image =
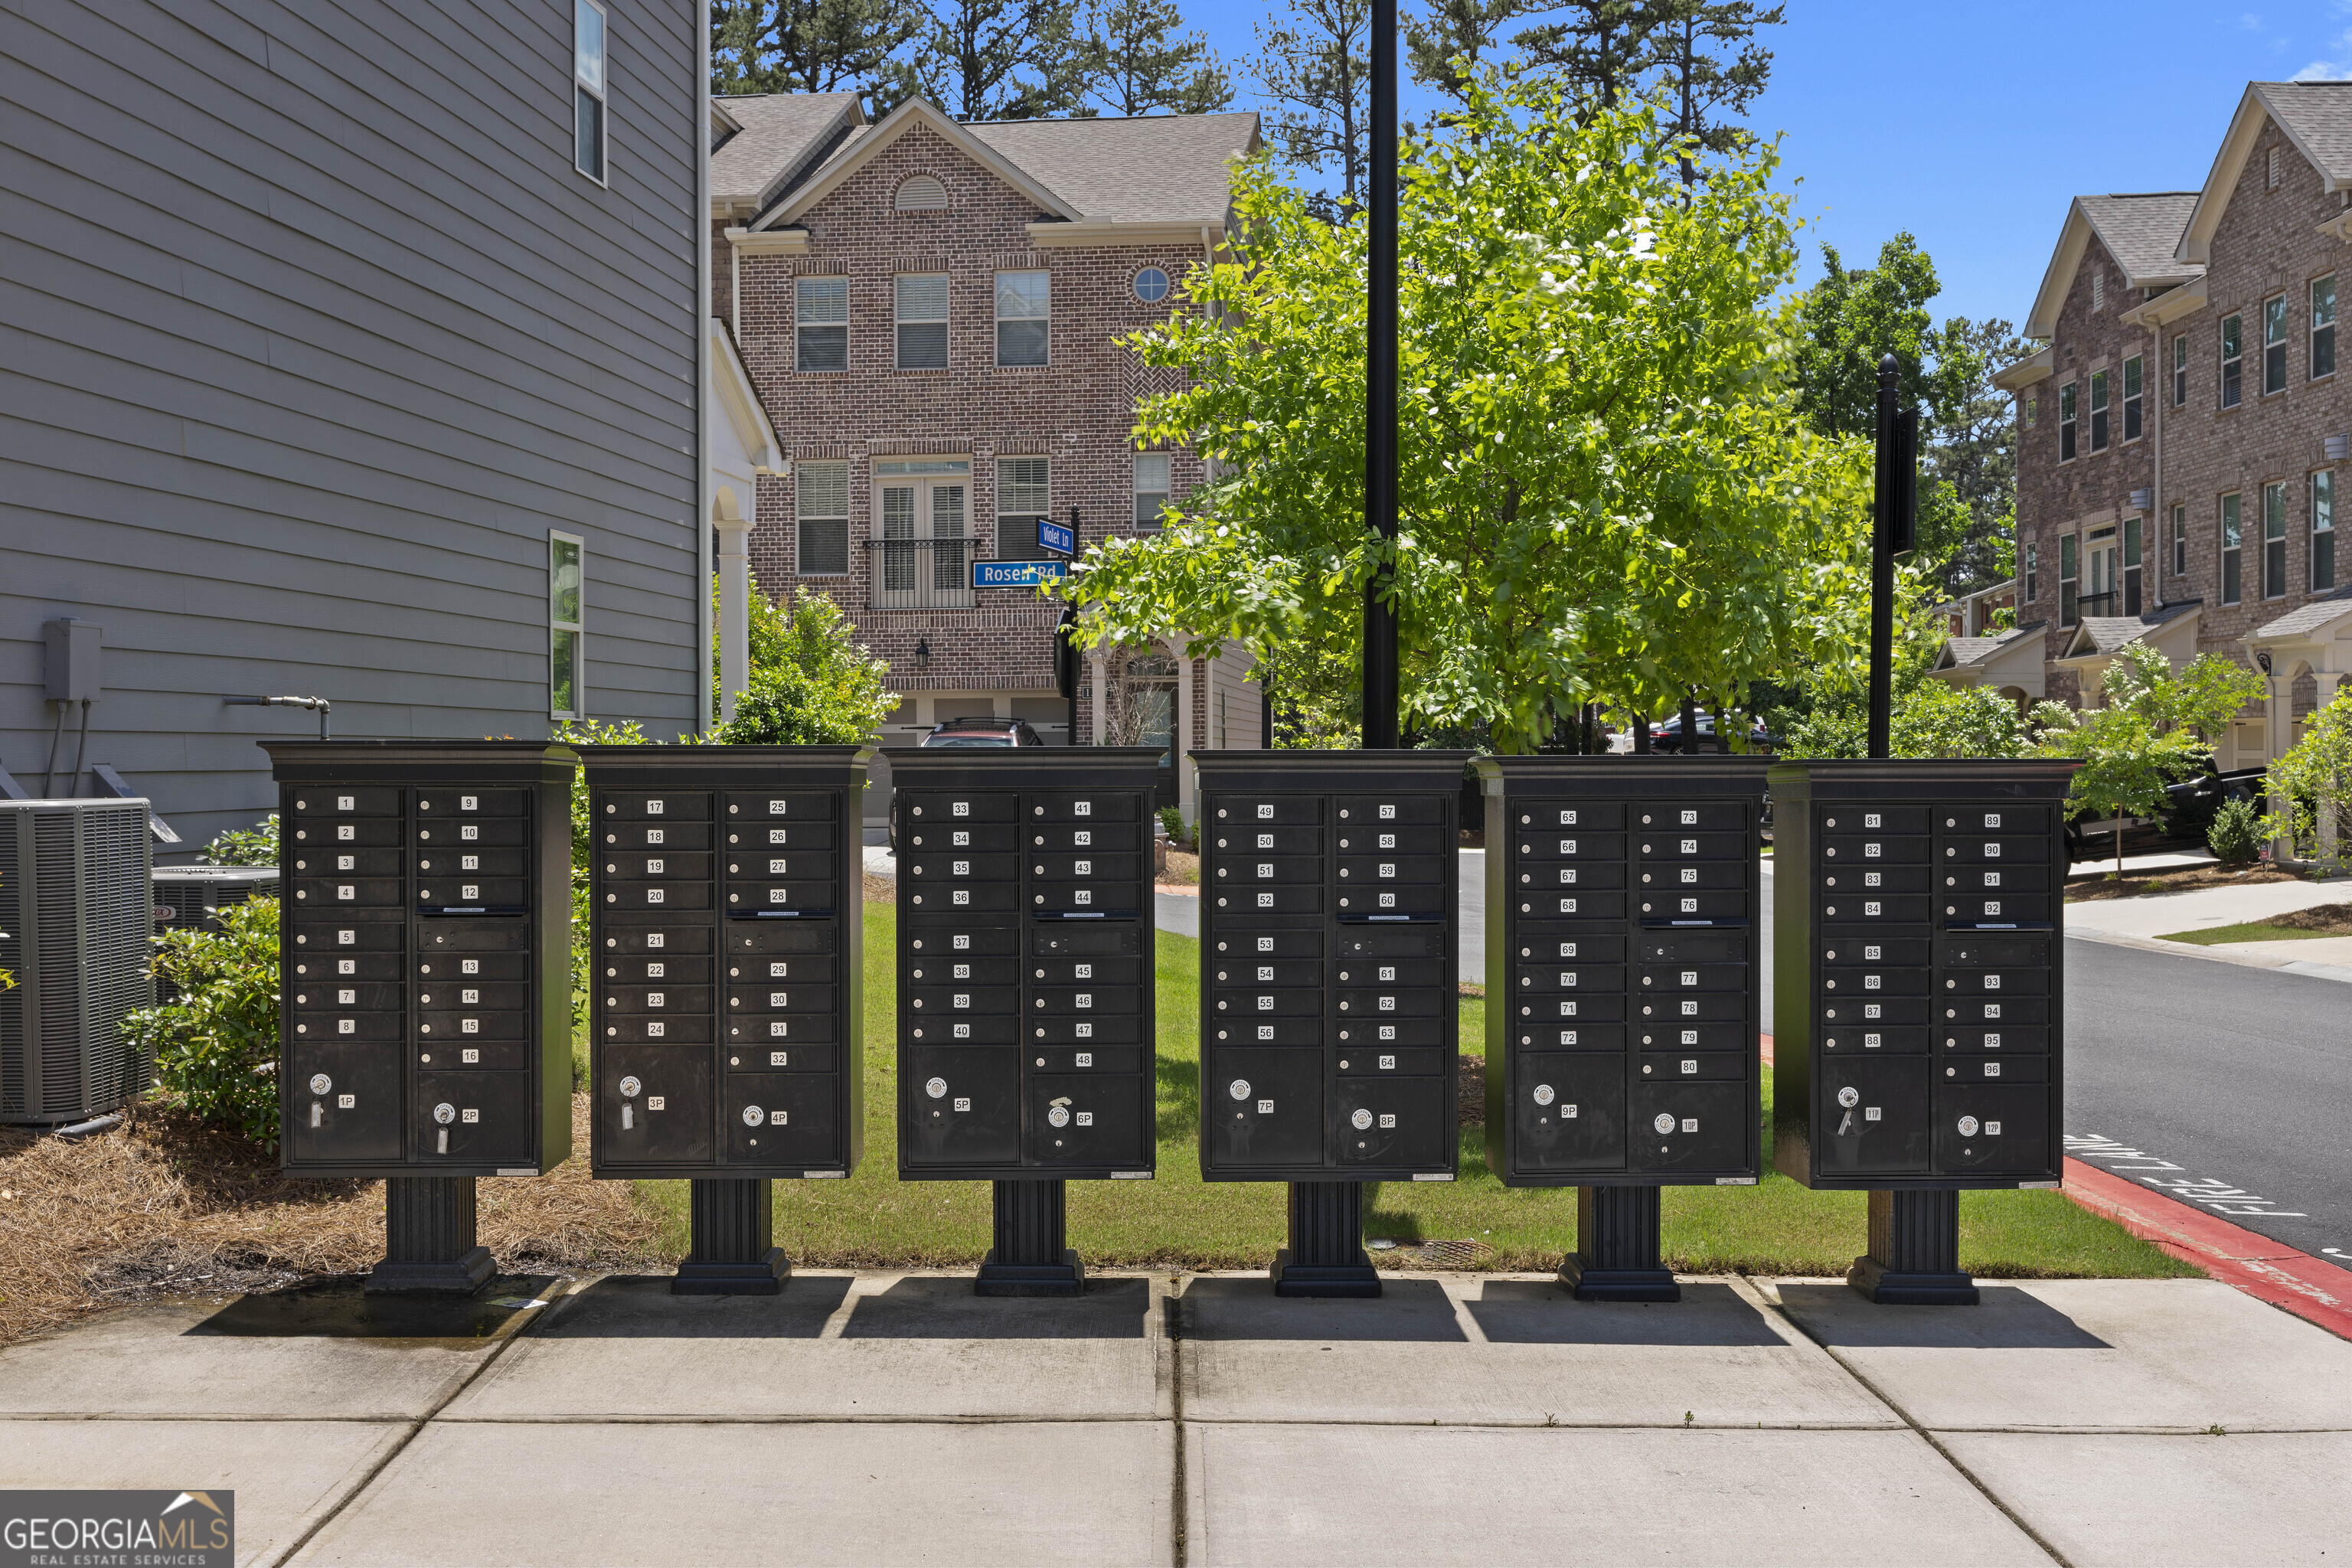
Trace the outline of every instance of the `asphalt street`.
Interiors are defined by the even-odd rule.
[[[2070,1154],[2352,1270],[2352,984],[2077,939],[2067,942],[2065,1122]]]

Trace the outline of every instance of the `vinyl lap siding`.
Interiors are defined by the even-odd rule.
[[[93,710],[89,753],[151,794],[191,846],[267,808],[267,768],[253,738],[316,732],[307,713],[221,707],[225,693],[326,695],[341,736],[546,733],[545,534],[551,528],[587,539],[588,709],[670,734],[692,721],[697,587],[696,9],[691,0],[612,5],[610,189],[571,170],[571,4],[115,4],[104,9],[0,0],[0,195],[9,208],[0,255],[0,763],[37,791],[51,723],[41,692],[41,621],[74,614],[106,626],[106,698]]]

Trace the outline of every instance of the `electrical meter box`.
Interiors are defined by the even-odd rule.
[[[2062,1178],[2063,805],[2076,763],[2061,761],[1897,760],[1780,763],[1769,773],[1775,809],[1775,1164],[1792,1179],[1816,1188],[1898,1191],[2053,1185]]]
[[[845,1178],[862,1150],[861,826],[867,751],[849,746],[734,746],[669,744],[580,747],[589,788],[589,1003],[593,1085],[592,1173],[600,1178]]]
[[[1202,927],[1202,1170],[1204,1180],[1315,1182],[1453,1180],[1458,1155],[1457,812],[1467,752],[1199,751]]]
[[[1150,1179],[1155,1170],[1153,813],[1160,748],[889,749],[898,857],[899,1177],[910,1180]]]
[[[572,1152],[571,792],[576,756],[567,746],[505,741],[265,741],[279,793],[281,921],[280,1035],[281,1166],[289,1174],[355,1177],[541,1175]]]
[[[1759,840],[1768,761],[1745,757],[1520,755],[1480,760],[1486,826],[1486,1131],[1490,1166],[1508,1186],[1751,1184],[1761,1174]]]

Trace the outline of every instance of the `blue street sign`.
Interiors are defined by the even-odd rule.
[[[1068,570],[1067,563],[1041,561],[1024,562],[977,560],[971,563],[971,584],[974,589],[988,588],[1033,587],[1065,577]]]
[[[1076,531],[1073,527],[1055,522],[1049,517],[1040,516],[1037,520],[1037,537],[1040,547],[1068,555],[1075,555]]]

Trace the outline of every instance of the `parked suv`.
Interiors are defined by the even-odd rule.
[[[918,743],[924,748],[949,747],[1039,746],[1045,744],[1040,735],[1024,720],[992,717],[959,717],[937,723]]]

